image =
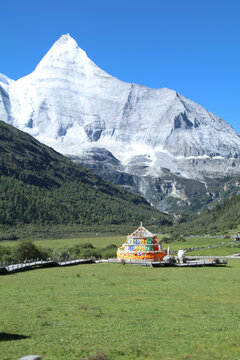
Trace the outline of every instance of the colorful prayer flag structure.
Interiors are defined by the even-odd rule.
[[[157,240],[157,236],[146,229],[142,225],[131,234],[127,236],[126,242],[118,249],[117,254],[117,258],[121,260],[132,261],[132,260],[141,261],[161,261],[167,254],[167,250],[162,250],[161,245]]]

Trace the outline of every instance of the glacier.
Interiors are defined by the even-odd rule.
[[[177,179],[191,179],[204,183],[206,178],[212,178],[237,175],[240,171],[240,138],[233,128],[224,120],[208,111],[198,104],[186,98],[175,91],[165,88],[153,89],[136,84],[124,82],[108,74],[89,59],[85,51],[81,49],[70,35],[66,34],[60,37],[43,58],[32,73],[16,81],[9,79],[4,75],[0,75],[0,119],[26,132],[70,158],[85,165],[106,178],[140,193],[156,206],[161,208],[163,189],[155,184],[160,179],[169,178],[169,171]],[[167,194],[176,197],[176,183]],[[158,192],[162,193],[159,199]]]

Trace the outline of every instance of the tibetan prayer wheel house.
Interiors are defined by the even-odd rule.
[[[127,236],[126,242],[118,249],[117,254],[117,258],[121,260],[132,261],[132,260],[141,261],[161,261],[167,254],[167,250],[162,250],[161,245],[157,240],[157,236],[146,229],[142,225],[131,234]]]

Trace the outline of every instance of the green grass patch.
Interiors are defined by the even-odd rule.
[[[240,246],[239,244],[237,245],[232,245],[222,246],[218,248],[208,249],[203,249],[196,251],[187,252],[187,255],[191,255],[208,256],[226,256],[235,254],[240,253]]]
[[[175,247],[176,248],[194,247],[198,246],[199,247],[205,246],[216,245],[223,242],[229,242],[232,240],[230,239],[225,239],[218,237],[187,237],[183,239],[186,241],[174,241],[169,244],[170,248],[170,249]]]
[[[66,268],[42,269],[0,277],[1,317],[1,325],[0,332],[6,334],[1,338],[0,355],[1,360],[12,360],[27,354],[40,354],[44,360],[111,359],[239,359],[240,299],[239,277],[240,262],[232,259],[225,268],[150,268],[109,264],[84,265]],[[14,338],[14,334],[23,338]]]
[[[105,247],[110,244],[115,244],[119,246],[124,242],[126,241],[126,236],[112,236],[114,235],[100,236],[91,234],[91,236],[90,237],[86,235],[81,237],[75,238],[69,238],[49,239],[33,240],[33,242],[36,246],[55,249],[65,247],[73,246],[82,244],[87,243],[91,243],[94,247],[98,248],[102,248]],[[19,242],[17,241],[2,241],[1,240],[0,245],[7,246],[14,246]]]
[[[126,235],[118,235],[118,236],[110,234],[103,235],[99,234],[90,234],[84,233],[81,237],[71,238],[55,238],[49,239],[33,240],[33,243],[38,246],[49,247],[55,249],[61,247],[72,246],[82,244],[87,242],[93,244],[94,247],[98,248],[105,247],[110,244],[116,244],[118,247],[126,241]],[[163,242],[164,248],[169,246],[171,250],[189,247],[199,246],[199,247],[212,245],[216,245],[223,242],[228,242],[232,239],[223,239],[219,237],[215,238],[201,237],[196,237],[192,238],[186,238],[184,242],[178,241],[174,241],[168,244]],[[0,245],[15,246],[18,241],[12,240],[10,241],[1,241]],[[161,240],[164,236],[158,236],[158,239]]]

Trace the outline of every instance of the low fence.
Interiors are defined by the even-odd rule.
[[[57,267],[70,266],[82,264],[88,264],[95,263],[95,260],[91,259],[78,259],[76,260],[59,261],[51,260],[32,260],[21,263],[15,264],[4,264],[0,265],[0,275],[8,274],[23,271],[30,270],[36,268],[44,268]]]

